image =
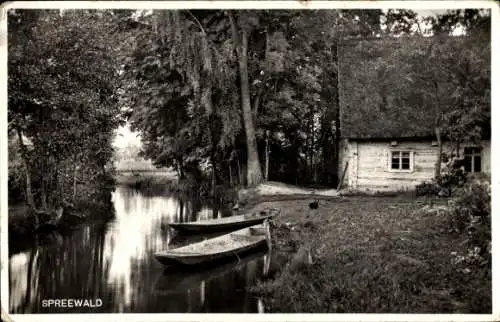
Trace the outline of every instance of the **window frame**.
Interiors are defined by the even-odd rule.
[[[474,174],[483,172],[483,166],[482,164],[483,162],[482,147],[478,146],[465,146],[463,152],[463,165],[465,173],[469,173]],[[470,157],[471,161],[470,163],[470,167],[471,171],[467,171],[466,168],[465,163],[466,157]],[[475,171],[475,157],[479,157],[479,165],[480,171]],[[466,153],[467,148],[472,150],[472,152],[468,153]]]
[[[389,151],[388,158],[388,170],[389,172],[402,173],[410,173],[414,172],[414,151],[412,151],[408,149],[392,149]],[[402,169],[403,153],[408,153],[409,155],[409,169]],[[393,153],[398,153],[399,151],[399,168],[397,169],[393,168],[392,165]]]

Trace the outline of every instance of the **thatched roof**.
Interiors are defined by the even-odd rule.
[[[404,70],[400,53],[416,53],[413,63],[418,65],[420,57],[425,57],[423,53],[430,43],[439,41],[434,37],[420,38],[393,38],[365,40],[354,40],[340,45],[338,50],[339,60],[339,94],[341,135],[345,138],[367,139],[428,137],[434,135],[434,117],[430,112],[430,107],[423,106],[430,103],[421,102],[422,98],[415,94],[415,90],[410,87],[405,79],[408,75],[397,71]],[[463,38],[455,40],[463,43]]]

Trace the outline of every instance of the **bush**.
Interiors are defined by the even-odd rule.
[[[472,180],[461,189],[457,190],[456,199],[454,200],[454,204],[457,210],[468,214],[469,216],[482,218],[489,217],[491,213],[491,188],[489,180]]]
[[[440,187],[450,189],[463,186],[467,180],[467,175],[462,167],[460,163],[452,159],[443,170],[443,172],[440,178],[437,183]]]
[[[460,189],[456,191],[456,196],[452,202],[452,217],[451,224],[453,229],[457,232],[465,234],[468,248],[462,256],[458,256],[463,261],[471,263],[480,263],[484,264],[490,261],[491,249],[491,187],[490,180],[478,179],[471,180]]]
[[[455,159],[451,159],[443,169],[441,177],[437,180],[433,180],[429,182],[424,182],[416,186],[416,196],[449,196],[452,192],[458,188],[462,187],[467,181],[467,175],[463,169],[460,163]]]
[[[25,200],[25,177],[21,167],[14,164],[9,164],[8,175],[8,194],[9,202],[12,204],[18,203]]]
[[[441,190],[440,186],[436,183],[432,182],[424,182],[416,186],[416,195],[419,196],[433,196],[438,195],[439,191]]]

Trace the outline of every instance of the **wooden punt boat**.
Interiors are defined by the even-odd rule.
[[[242,254],[261,247],[265,247],[270,239],[269,227],[264,224],[259,224],[253,226],[241,229],[234,232],[178,248],[155,253],[155,258],[161,263],[165,265],[184,265],[191,266],[212,263],[218,260],[226,259],[230,257],[238,257]]]
[[[254,213],[227,217],[216,219],[203,220],[183,223],[170,223],[169,226],[182,233],[197,234],[211,233],[216,232],[240,229],[246,227],[258,224],[279,214],[281,209],[273,208],[264,210],[258,213]]]

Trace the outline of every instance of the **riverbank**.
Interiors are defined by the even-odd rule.
[[[133,187],[137,184],[167,184],[173,182],[178,182],[177,177],[174,172],[160,171],[117,171],[115,176],[115,180],[117,184],[129,186]]]
[[[81,202],[71,209],[67,208],[63,210],[63,213],[60,219],[56,224],[52,224],[45,226],[41,226],[37,228],[34,217],[25,203],[20,203],[8,206],[8,226],[9,254],[15,253],[31,247],[35,242],[42,243],[50,243],[52,238],[57,238],[65,234],[70,234],[72,230],[76,228],[80,225],[91,221],[100,222],[113,218],[114,214],[114,210],[110,204],[106,206],[100,204],[85,202]]]
[[[201,188],[197,183],[187,180],[179,181],[175,173],[171,172],[162,172],[158,171],[156,172],[118,172],[115,178],[117,184],[120,185],[125,186],[131,189],[140,190],[146,194],[170,193],[197,194],[201,194],[200,190],[207,191],[208,188],[204,184]]]
[[[107,201],[101,200],[101,204],[92,199],[91,190],[84,186],[79,186],[79,192],[82,197],[72,209],[64,209],[63,215],[59,223],[37,231],[34,217],[30,212],[29,208],[24,202],[9,205],[8,210],[9,253],[15,253],[24,249],[31,247],[34,242],[47,241],[62,234],[70,233],[72,229],[76,228],[81,224],[93,221],[99,222],[108,220],[114,216],[114,210],[111,206],[111,194]],[[113,185],[120,185],[139,190],[145,194],[151,193],[153,194],[166,191],[171,192],[178,192],[190,190],[195,191],[195,187],[190,187],[188,183],[178,183],[175,174],[171,172],[149,171],[123,172],[118,172],[114,180]]]
[[[276,266],[270,277],[251,289],[255,294],[263,299],[266,312],[363,313],[491,313],[491,269],[486,268],[472,273],[462,264],[452,264],[463,243],[463,237],[449,232],[449,219],[441,204],[447,201],[433,202],[432,209],[422,210],[429,207],[427,199],[412,199],[405,197],[339,197],[319,200],[317,209],[310,209],[309,204],[314,198],[308,195],[299,200],[272,195],[255,198],[257,205],[248,205],[248,210],[256,211],[269,207],[278,207],[282,209],[282,214],[273,221],[273,252]]]

